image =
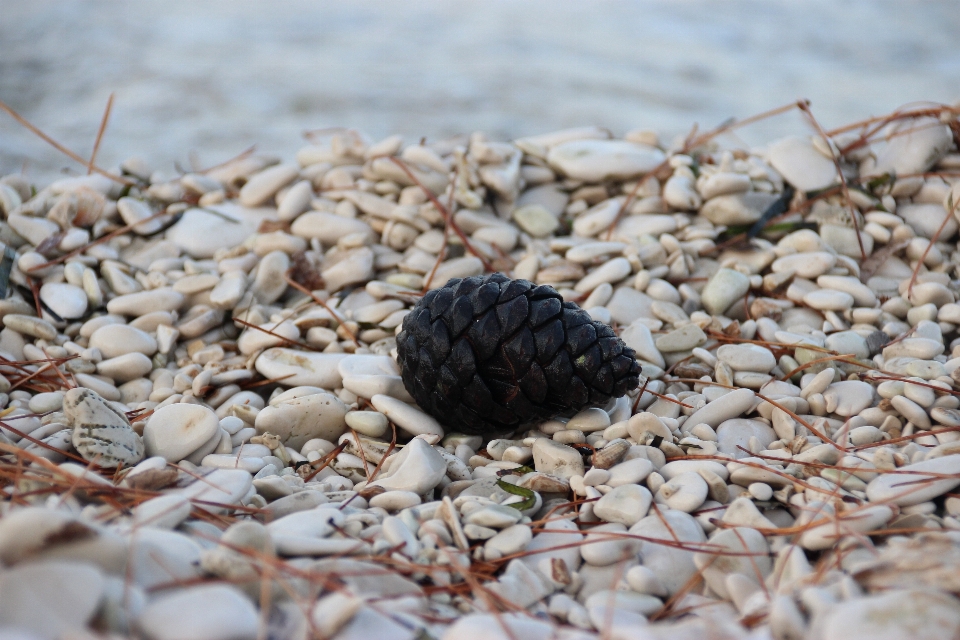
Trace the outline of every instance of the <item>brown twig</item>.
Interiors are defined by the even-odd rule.
[[[115,94],[111,92],[109,97],[102,117],[88,165],[88,170],[87,175],[91,175],[94,170],[96,158],[110,117],[113,105]]]
[[[241,319],[235,316],[232,321],[252,330],[260,331],[281,340],[284,344],[298,346],[310,351],[319,351],[319,349],[299,340],[295,340],[282,336],[271,330],[254,324]]]
[[[23,126],[68,157],[85,166],[91,166],[93,171],[116,182],[130,186],[136,185],[136,183],[123,177],[108,172],[90,164],[84,159],[77,154],[62,145],[39,129],[24,118],[12,108],[0,99],[0,110],[4,111]]]
[[[958,207],[956,206],[960,205],[960,200],[954,202],[952,192],[949,197],[950,203],[950,209],[945,216],[943,221],[929,241],[911,274],[906,293],[906,299],[909,301],[912,289],[919,275],[920,270],[931,248],[937,241],[947,225],[949,221],[953,220]]]
[[[469,239],[453,218],[452,212],[447,209],[437,198],[416,176],[403,161],[395,157],[391,156],[387,158],[399,167],[408,177],[412,181],[418,186],[428,198],[444,219],[445,223],[450,226],[461,240],[468,251],[480,260],[486,271],[494,271],[493,267],[487,258],[477,250],[472,244]]]
[[[92,247],[103,243],[119,235],[125,234],[138,226],[164,216],[168,215],[164,210],[154,215],[132,224],[125,225],[90,242],[85,245],[56,258],[30,268],[27,272],[32,272],[56,265],[84,252]]]
[[[834,165],[839,178],[843,195],[844,203],[850,212],[852,224],[856,234],[861,256],[861,260],[866,260],[867,257],[860,231],[857,219],[858,211],[851,199],[847,182],[842,170],[837,154],[831,153],[831,159]],[[806,114],[809,120],[829,148],[831,144],[830,138],[814,116],[807,101],[802,101],[797,103],[802,112]]]
[[[235,156],[218,164],[199,170],[195,173],[205,174],[224,167],[234,162],[245,158],[253,154],[256,149],[256,144],[252,145]]]
[[[299,283],[291,279],[286,273],[284,277],[288,285],[296,289],[302,293],[309,296],[317,304],[326,310],[340,325],[357,347],[362,346],[357,337],[346,323],[347,321],[341,315],[337,313],[320,298],[312,292]]]

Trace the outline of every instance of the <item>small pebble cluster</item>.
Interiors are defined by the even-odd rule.
[[[757,149],[726,148],[713,133],[664,144],[649,130],[614,139],[605,130],[587,127],[499,143],[480,135],[406,145],[399,136],[375,142],[352,130],[315,136],[291,164],[251,152],[208,170],[177,174],[153,170],[138,160],[36,188],[18,174],[0,178],[0,279],[6,291],[0,305],[0,638],[138,638],[149,640],[361,639],[536,640],[735,638],[802,640],[958,637],[960,623],[960,482],[960,298],[958,110],[944,107],[899,113],[830,133],[788,137]],[[605,405],[497,438],[464,434],[422,412],[404,386],[396,362],[396,335],[417,299],[450,280],[494,271],[554,287],[634,348],[642,370],[641,387]]]

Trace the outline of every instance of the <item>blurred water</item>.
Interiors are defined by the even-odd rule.
[[[688,131],[693,122],[707,129],[731,117],[744,117],[802,97],[810,99],[818,117],[827,127],[886,112],[912,100],[956,101],[960,96],[960,15],[954,1],[670,1],[440,0],[401,2],[284,0],[218,0],[199,2],[188,0],[0,0],[0,98],[83,157],[89,155],[106,99],[114,91],[117,99],[99,158],[104,167],[136,153],[158,166],[216,163],[255,143],[261,150],[290,156],[300,145],[302,130],[340,125],[361,128],[375,139],[398,131],[413,140],[481,130],[502,139],[583,124],[598,124],[621,134],[636,127],[653,128],[669,136]],[[0,113],[0,172],[25,170],[34,179],[80,169]],[[748,144],[804,129],[803,121],[793,116],[760,124],[740,134]]]

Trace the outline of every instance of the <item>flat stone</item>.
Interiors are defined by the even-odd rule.
[[[447,473],[447,464],[441,455],[421,438],[414,438],[396,455],[389,458],[372,484],[388,490],[410,491],[420,495],[435,488]]]
[[[199,449],[219,433],[219,420],[214,412],[206,407],[194,404],[172,404],[157,409],[149,419],[144,428],[144,442],[148,456],[160,456],[171,462],[178,462]]]
[[[627,527],[621,523],[609,523],[593,527],[587,535],[584,543],[580,548],[580,552],[585,562],[594,566],[607,566],[628,559],[634,558],[638,553],[640,541],[627,535]]]
[[[570,418],[567,424],[567,429],[581,431],[585,433],[589,433],[603,430],[610,426],[610,415],[601,409],[595,407],[582,410]]]
[[[463,518],[463,523],[494,529],[501,529],[512,526],[518,522],[523,517],[520,511],[511,507],[502,505],[489,505],[471,512]]]
[[[247,238],[255,233],[260,222],[267,214],[276,213],[271,209],[248,209],[232,204],[211,205],[202,209],[196,208],[188,209],[177,223],[167,230],[165,237],[187,254],[198,259],[211,258],[218,249],[226,249],[242,244]]]
[[[286,193],[278,206],[278,217],[282,220],[287,221],[291,221],[309,209],[310,201],[314,194],[310,181],[306,180],[301,180],[291,187]]]
[[[50,323],[43,319],[27,315],[8,313],[2,319],[5,327],[18,333],[32,337],[50,341],[55,340],[57,333],[56,328]]]
[[[887,503],[902,506],[908,506],[922,503],[948,492],[960,485],[960,477],[940,477],[960,474],[960,455],[954,454],[899,467],[896,471],[882,474],[869,482],[866,490],[868,499],[873,503]]]
[[[730,470],[730,482],[746,488],[755,483],[762,483],[778,488],[792,484],[792,476],[785,474],[781,468],[772,466],[769,461],[753,456],[749,456],[741,459],[745,463],[750,464],[727,463]],[[831,445],[822,445],[832,447]]]
[[[415,558],[419,554],[421,547],[418,539],[410,529],[399,517],[393,516],[388,516],[383,519],[381,532],[386,541],[399,550],[399,552],[411,558]]]
[[[372,229],[367,223],[360,220],[345,217],[326,212],[310,211],[299,216],[291,226],[291,233],[299,237],[307,239],[317,239],[323,244],[328,246],[336,244],[339,239],[347,235],[355,234],[372,235]]]
[[[376,395],[387,395],[405,402],[415,402],[405,388],[399,370],[394,359],[388,356],[374,355],[353,355],[347,357],[338,364],[338,369],[343,379],[343,387],[363,398],[371,398]]]
[[[346,429],[345,415],[348,409],[341,400],[331,393],[323,391],[306,391],[301,395],[296,393],[296,387],[286,393],[293,396],[265,407],[257,414],[255,425],[258,433],[269,433],[279,436],[285,445],[298,450],[310,439],[317,438],[335,442]]]
[[[150,640],[254,640],[258,637],[259,617],[253,604],[238,589],[220,584],[187,587],[163,594],[150,603],[138,618],[138,626]]]
[[[773,272],[778,273],[793,271],[797,275],[804,278],[815,279],[829,271],[835,265],[837,260],[836,256],[825,251],[809,251],[790,255],[779,258],[772,263],[771,268]]]
[[[708,487],[705,481],[698,473],[692,472],[680,473],[659,487],[655,497],[658,503],[665,504],[672,509],[688,513],[692,512],[701,506],[707,498]]]
[[[790,136],[779,140],[770,145],[767,152],[767,160],[776,171],[789,183],[799,190],[804,192],[819,190],[835,184],[838,180],[837,170],[833,161],[826,157],[817,150],[809,137]]]
[[[547,237],[559,227],[559,221],[556,216],[543,206],[538,204],[529,204],[518,208],[514,210],[512,217],[519,227],[529,234],[534,237]]]
[[[89,347],[99,349],[104,358],[108,359],[132,353],[139,353],[149,357],[154,355],[158,349],[157,341],[149,333],[125,324],[108,324],[96,330],[89,338]]]
[[[609,469],[610,476],[606,482],[607,485],[615,488],[621,486],[637,484],[641,483],[654,469],[653,463],[646,459],[642,458],[635,458],[617,464]]]
[[[255,364],[256,370],[268,379],[277,379],[279,384],[290,387],[301,386],[312,386],[330,390],[336,389],[342,385],[342,378],[337,368],[340,361],[350,355],[345,353],[322,353],[302,351],[277,347],[266,350],[257,357]]]
[[[772,427],[758,420],[744,419],[735,418],[726,420],[717,427],[717,445],[720,452],[738,459],[752,456],[748,445],[751,438],[757,438],[763,448],[767,448],[770,444],[778,439],[776,432]]]
[[[575,475],[584,475],[584,464],[581,454],[574,448],[554,441],[548,438],[537,438],[532,447],[532,452],[535,469],[539,472],[567,479]]]
[[[313,509],[323,504],[330,502],[329,498],[322,492],[314,490],[304,490],[279,498],[267,505],[266,510],[275,520],[296,512]]]
[[[633,484],[625,484],[615,488],[600,498],[594,505],[594,514],[602,520],[613,523],[620,523],[630,527],[646,516],[652,501],[652,495],[645,487]]]
[[[711,278],[701,293],[701,301],[705,310],[712,315],[721,315],[735,302],[743,297],[749,291],[750,283],[748,276],[732,269],[720,268]]]
[[[160,230],[164,224],[164,219],[161,217],[141,224],[137,224],[154,216],[157,212],[152,209],[146,202],[130,197],[122,197],[117,202],[117,210],[126,225],[136,225],[131,229],[136,234],[145,236],[153,234]]]
[[[368,246],[350,250],[342,259],[329,267],[324,268],[321,274],[329,292],[337,291],[348,285],[364,283],[374,277],[374,253]]]
[[[674,460],[662,466],[658,471],[665,479],[670,480],[682,474],[691,472],[698,473],[705,471],[709,471],[715,474],[723,480],[727,480],[729,473],[726,465],[716,461],[707,459],[703,460],[689,459],[684,460]]]
[[[530,527],[526,525],[518,524],[506,528],[502,530],[484,544],[484,553],[497,556],[491,559],[499,559],[505,556],[509,556],[523,551],[532,539],[532,533]]]
[[[63,319],[74,319],[81,318],[86,312],[88,304],[88,299],[82,288],[71,284],[61,283],[45,283],[40,289],[40,298],[51,310]]]
[[[224,310],[233,308],[241,299],[247,288],[247,275],[241,271],[228,271],[219,280],[217,284],[209,293],[209,298],[211,306],[216,309]]]
[[[186,299],[184,295],[167,287],[160,288],[117,296],[107,303],[107,311],[112,314],[123,315],[138,317],[160,311],[177,311]]]
[[[693,558],[694,552],[676,547],[677,542],[688,543],[693,546],[705,542],[706,538],[700,525],[691,515],[679,511],[667,510],[647,516],[631,527],[629,533],[643,538],[640,543],[640,555],[643,559],[643,565],[654,573],[669,594],[673,594],[680,590],[697,571]],[[663,540],[663,544],[657,544],[654,540]]]
[[[700,327],[694,324],[687,324],[664,335],[658,337],[654,344],[660,352],[677,352],[690,350],[705,343],[707,339],[706,335]]]
[[[655,343],[649,328],[641,321],[636,321],[629,325],[622,331],[620,336],[625,344],[636,351],[638,359],[644,360],[661,368],[665,368],[665,362],[663,357]]]
[[[701,423],[705,423],[713,427],[719,426],[722,422],[745,414],[753,405],[757,398],[755,393],[749,389],[738,389],[723,395],[704,406],[689,417],[686,422],[694,426]]]
[[[870,350],[866,339],[862,336],[854,331],[841,331],[827,336],[824,346],[828,349],[835,351],[840,354],[850,354],[857,358],[861,358],[865,359],[870,357]]]
[[[189,516],[192,508],[190,502],[182,495],[169,494],[171,495],[162,495],[145,501],[136,506],[133,511],[132,518],[134,526],[148,526],[156,528],[171,529],[175,528]]]
[[[641,317],[652,317],[651,306],[654,300],[645,294],[630,287],[620,287],[615,290],[612,297],[606,305],[611,315],[612,320],[623,326],[629,326]]]
[[[573,140],[553,146],[547,155],[548,163],[569,178],[593,182],[601,182],[612,179],[627,180],[649,172],[665,161],[665,155],[658,149],[646,145],[614,140]]]
[[[929,590],[894,590],[884,593],[857,597],[839,603],[825,611],[816,621],[815,626],[820,632],[816,636],[827,640],[899,640],[903,638],[921,638],[932,640],[950,640],[960,634],[960,601],[948,594]]]
[[[256,301],[262,304],[269,304],[275,302],[287,289],[285,277],[290,265],[290,258],[284,251],[274,250],[263,256],[258,265],[252,282],[249,289]]]
[[[386,395],[378,394],[371,397],[371,405],[402,429],[412,435],[425,435],[442,437],[444,433],[443,427],[433,418],[416,407]]]
[[[349,355],[337,364],[337,369],[342,377],[346,378],[352,376],[377,376],[387,375],[392,376],[400,374],[400,369],[394,359],[389,356],[381,356],[366,354],[360,355]],[[358,314],[353,314],[355,319]]]
[[[894,517],[894,507],[887,505],[869,505],[841,513],[838,518],[830,504],[824,504],[815,510],[809,503],[807,509],[811,515],[802,522],[798,521],[796,526],[806,526],[797,543],[805,549],[816,551],[834,548],[845,538],[856,539],[871,531],[882,527]],[[817,520],[828,520],[824,524],[810,527],[808,523]]]
[[[120,384],[145,377],[154,368],[151,359],[141,353],[129,353],[97,363],[97,373],[113,380],[114,384]]]
[[[382,437],[386,433],[389,423],[387,417],[382,413],[375,411],[351,411],[346,414],[345,419],[346,425],[350,428],[365,436],[376,438]]]
[[[32,635],[10,636],[13,640],[39,637],[50,638],[85,633],[87,625],[98,608],[105,585],[105,578],[99,569],[88,564],[66,561],[45,561],[22,566],[0,572],[0,627],[10,630],[19,629]]]
[[[645,617],[654,614],[662,608],[663,602],[658,598],[650,595],[638,593],[631,591],[603,590],[590,595],[586,600],[584,604],[593,617],[601,621],[617,612],[628,611],[639,614]]]
[[[823,393],[827,411],[844,417],[848,417],[856,415],[873,404],[874,390],[872,386],[866,382],[853,380],[844,380],[831,384]]]
[[[772,568],[772,561],[769,555],[769,547],[763,535],[755,529],[742,527],[720,530],[708,540],[717,549],[717,553],[699,552],[694,555],[694,561],[710,588],[722,598],[727,599],[731,597],[727,587],[727,579],[730,575],[739,574],[756,583],[764,579]],[[721,550],[725,548],[738,555],[724,555]]]
[[[926,203],[914,204],[908,203],[897,207],[897,213],[915,233],[919,237],[931,239],[937,233],[948,214],[943,205]],[[938,236],[941,241],[951,238],[957,233],[958,223],[955,217],[951,217]]]
[[[776,366],[776,359],[771,351],[759,345],[747,344],[726,344],[717,349],[716,356],[720,361],[728,364],[733,371],[749,371],[763,373],[767,373]]]
[[[66,392],[63,401],[63,409],[67,425],[73,429],[72,442],[77,451],[84,458],[106,468],[132,466],[140,462],[144,455],[144,442],[131,426],[125,415],[116,410],[94,391],[82,388],[75,388]]]
[[[12,229],[20,236],[24,238],[31,244],[38,247],[42,242],[52,235],[60,232],[60,227],[54,222],[45,218],[27,216],[12,214],[7,217],[7,222]]]
[[[72,514],[50,508],[38,507],[20,507],[10,510],[0,521],[0,558],[6,566],[12,566],[24,560],[31,559],[60,544],[59,540],[94,540],[99,534],[98,529]]]
[[[808,293],[803,296],[803,302],[811,308],[819,310],[844,311],[853,307],[854,303],[854,298],[849,294],[842,291],[833,290],[819,289]]]
[[[281,188],[294,181],[299,176],[299,168],[293,164],[280,164],[268,168],[250,177],[241,189],[239,195],[239,202],[245,207],[256,207],[267,203]]]
[[[369,507],[382,508],[392,513],[421,504],[421,499],[419,495],[410,491],[387,491],[372,497],[369,501]]]
[[[761,192],[749,191],[741,193],[729,194],[717,196],[706,201],[700,210],[700,214],[716,225],[733,225],[750,224],[757,221],[763,213],[779,196],[775,194]]]
[[[434,278],[431,282],[431,289],[436,289],[446,284],[450,279],[457,278],[464,278],[482,274],[484,270],[484,266],[480,259],[474,256],[465,256],[460,258],[456,258],[442,262],[437,268],[434,274]]]
[[[519,559],[533,569],[538,569],[545,576],[552,577],[554,573],[554,566],[561,563],[568,572],[576,571],[581,565],[582,559],[579,549],[577,545],[584,539],[584,534],[580,533],[576,524],[568,520],[551,520],[544,523],[540,532],[535,534],[531,542],[527,545],[525,555]]]
[[[593,270],[573,286],[575,291],[583,293],[592,291],[602,284],[614,284],[624,279],[630,274],[632,269],[631,265],[627,259],[622,257],[611,259]]]
[[[876,164],[869,173],[876,175],[891,172],[897,175],[906,175],[926,172],[945,154],[952,144],[952,138],[949,127],[932,118],[903,119],[892,128],[891,133],[901,133],[891,136],[877,156]]]
[[[290,343],[286,341],[300,341],[300,329],[291,321],[287,320],[278,323],[271,321],[252,327],[247,327],[237,340],[237,346],[240,352],[245,355],[251,355],[265,349]]]
[[[736,499],[728,505],[721,519],[725,524],[743,527],[748,527],[756,529],[775,529],[776,525],[764,516],[759,510],[751,499],[747,497],[741,497]],[[770,489],[769,485],[759,485],[764,486]]]

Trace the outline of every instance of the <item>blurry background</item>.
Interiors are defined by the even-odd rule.
[[[0,0],[0,98],[81,156],[89,156],[108,94],[116,92],[116,103],[97,162],[106,167],[136,153],[158,167],[189,166],[191,154],[203,166],[217,163],[256,143],[261,151],[292,157],[305,129],[342,125],[364,130],[374,139],[398,132],[413,140],[481,130],[498,140],[591,123],[607,127],[619,135],[633,128],[654,128],[668,139],[696,123],[708,129],[731,117],[742,118],[805,96],[825,127],[888,112],[915,99],[955,102],[960,96],[960,14],[954,1],[687,1],[441,0],[395,2],[290,0],[148,0]],[[0,112],[0,173],[24,170],[34,180],[82,170]],[[798,116],[761,123],[739,135],[750,144],[805,130]]]

